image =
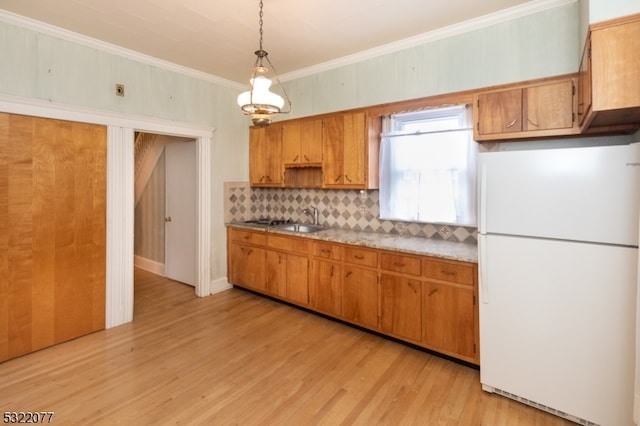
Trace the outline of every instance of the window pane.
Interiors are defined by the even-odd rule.
[[[381,183],[380,194],[381,218],[413,221],[475,225],[475,154],[477,147],[472,138],[471,130],[465,128],[467,111],[462,108],[438,110],[394,116],[391,127],[398,133],[384,135],[381,152]],[[453,128],[463,130],[445,131]]]

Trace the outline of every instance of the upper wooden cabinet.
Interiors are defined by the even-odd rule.
[[[284,173],[282,157],[282,126],[275,123],[265,127],[250,127],[249,161],[250,175],[250,186],[276,187],[280,187],[284,185]]]
[[[378,172],[378,156],[381,122],[380,117],[370,117],[363,111],[334,113],[310,118],[296,119],[275,123],[263,128],[252,127],[250,131],[250,185],[256,187],[329,188],[375,189],[379,187]]]
[[[580,67],[580,75],[578,113],[580,126],[584,132],[619,131],[634,131],[640,127],[640,13],[630,16],[591,25],[589,34],[587,37]]]
[[[292,120],[283,123],[282,150],[282,155],[285,168],[292,167],[322,167],[323,119],[313,119],[311,120]]]
[[[375,124],[380,120],[369,119],[365,112],[349,112],[329,116],[324,119],[323,140],[323,188],[342,188],[369,189],[378,187],[378,153],[380,126]]]
[[[579,133],[579,129],[575,122],[576,88],[577,78],[565,76],[478,94],[474,103],[474,118],[476,124],[474,128],[474,138],[479,141],[485,141],[569,135]]]

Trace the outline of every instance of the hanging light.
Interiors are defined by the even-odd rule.
[[[268,57],[268,53],[262,48],[263,40],[263,2],[260,0],[260,6],[259,21],[260,29],[259,50],[255,51],[256,59],[250,80],[250,89],[242,93],[238,96],[237,101],[243,112],[243,113],[251,116],[253,124],[257,126],[268,126],[271,122],[271,115],[281,113],[287,113],[291,111],[291,102],[286,92],[280,82],[274,67]],[[281,89],[286,99],[275,93],[269,90],[272,84],[272,80],[268,78],[269,70],[263,63],[264,61],[271,69],[277,84]],[[286,102],[287,109],[283,110]]]

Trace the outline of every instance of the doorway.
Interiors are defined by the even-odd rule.
[[[194,139],[140,132],[136,134],[134,147],[135,155],[135,214],[134,237],[134,262],[135,266],[161,276],[193,286],[196,282],[196,182],[196,145]]]
[[[197,275],[195,294],[201,297],[211,294],[210,272],[211,204],[211,142],[215,128],[211,127],[111,112],[83,107],[76,107],[28,98],[11,97],[0,94],[0,111],[4,112],[71,121],[107,125],[107,154],[106,173],[107,177],[106,282],[106,298],[105,327],[110,328],[133,321],[133,284],[134,180],[134,135],[135,131],[170,135],[196,139],[197,207],[197,247],[196,251]]]

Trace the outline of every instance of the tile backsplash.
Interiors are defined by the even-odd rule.
[[[319,209],[319,223],[324,226],[357,231],[375,232],[471,243],[477,243],[477,229],[473,227],[395,221],[379,219],[379,190],[340,190],[273,188],[250,188],[248,182],[226,182],[225,187],[225,222],[240,222],[251,219],[266,218],[288,219],[301,222],[309,222],[313,219],[301,211],[310,205]]]

